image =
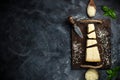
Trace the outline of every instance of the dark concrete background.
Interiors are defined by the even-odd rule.
[[[0,1],[0,80],[84,80],[84,75],[85,69],[77,70],[71,70],[71,60],[70,62],[71,54],[71,45],[70,40],[71,42],[70,34],[71,26],[68,24],[67,19],[68,16],[72,15],[76,17],[80,17],[82,19],[87,18],[86,13],[86,8],[88,1],[89,0],[4,0]],[[111,39],[112,47],[112,67],[114,67],[120,65],[120,33],[120,5],[119,7],[120,1],[118,0],[95,0],[95,2],[97,6],[97,14],[95,18],[107,18],[109,17],[104,17],[101,8],[102,5],[106,5],[115,9],[118,16],[119,17],[115,20],[111,19],[112,25],[111,30],[112,28],[112,34],[113,34]],[[106,76],[105,70],[99,70],[100,74],[100,80],[106,80]]]

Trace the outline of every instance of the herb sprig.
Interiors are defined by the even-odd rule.
[[[110,69],[106,71],[108,75],[107,80],[111,80],[118,75],[118,73],[120,70],[120,66],[118,66],[112,69]]]
[[[112,19],[116,19],[117,17],[115,10],[110,8],[106,6],[102,6],[102,10],[104,11],[104,16],[108,16],[112,18]]]

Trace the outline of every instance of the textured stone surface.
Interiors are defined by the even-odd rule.
[[[87,18],[86,11],[86,6],[88,2],[88,0],[18,0],[2,0],[0,3],[0,37],[0,80],[84,80],[84,72],[87,70],[71,70],[71,63],[70,59],[71,55],[71,46],[70,29],[71,29],[67,21],[67,17],[71,15],[75,16],[73,17]],[[120,29],[120,16],[118,16],[118,19],[114,20],[111,19],[112,23],[112,41],[111,39],[112,45],[112,67],[113,67],[120,64],[119,59],[120,61],[120,39],[119,35]],[[114,8],[117,12],[118,15],[120,15],[120,9],[119,5],[120,1],[118,0],[95,0],[97,7],[97,13],[95,18],[106,18],[108,17],[103,17],[103,13],[101,10],[101,6],[103,5],[107,5]],[[105,70],[100,70],[101,75],[100,76],[100,80],[106,80],[106,77]]]

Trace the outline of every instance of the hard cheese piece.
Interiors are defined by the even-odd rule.
[[[96,35],[95,31],[93,32],[89,34],[88,33],[88,38],[96,38]]]
[[[86,73],[85,74],[85,79],[88,80],[98,80],[99,79],[99,75],[97,70],[95,69],[88,69]]]
[[[94,24],[88,24],[88,33],[94,30],[95,30],[95,28]]]
[[[96,13],[96,10],[94,6],[88,5],[87,12],[89,17],[94,17]]]
[[[98,43],[97,42],[96,40],[87,40],[87,47]]]
[[[98,47],[96,46],[94,47],[86,48],[86,61],[89,62],[100,62],[101,61],[100,56],[98,49]]]

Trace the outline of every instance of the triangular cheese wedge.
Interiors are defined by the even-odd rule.
[[[86,48],[87,49],[86,52],[86,61],[89,62],[100,62],[101,60],[100,56],[97,45],[96,47]]]
[[[96,40],[87,40],[87,47],[98,43],[97,42]]]
[[[95,30],[95,28],[94,24],[88,24],[88,33],[94,30]]]
[[[89,34],[88,33],[88,38],[96,38],[96,35],[95,31],[93,32]]]

